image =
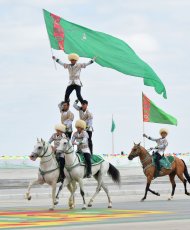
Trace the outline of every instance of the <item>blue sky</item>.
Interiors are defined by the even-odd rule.
[[[145,123],[145,132],[157,138],[160,127],[167,127],[170,132],[168,139],[169,143],[168,152],[186,152],[190,150],[189,142],[190,116],[190,102],[189,98],[190,84],[189,72],[190,34],[189,26],[190,22],[190,2],[186,0],[144,0],[140,1],[134,0],[118,1],[66,0],[32,0],[17,0],[13,1],[7,0],[0,0],[0,24],[1,28],[0,35],[0,66],[1,70],[0,81],[0,134],[1,138],[0,155],[25,155],[31,152],[38,136],[47,140],[54,131],[54,125],[60,121],[60,116],[57,104],[64,99],[64,95],[68,80],[68,73],[60,66],[55,70],[51,57],[51,53],[42,13],[43,8],[68,20],[95,30],[104,32],[125,40],[135,51],[138,55],[152,67],[164,83],[167,90],[168,100],[164,99],[151,88],[143,85],[142,79],[130,76],[126,76],[113,70],[94,64],[82,71],[81,78],[84,86],[82,90],[83,97],[89,101],[89,109],[94,115],[94,131],[93,138],[95,153],[111,153],[111,118],[113,113],[116,125],[115,136],[115,152],[129,152],[134,142],[142,141],[142,119],[141,96],[142,91],[161,108],[177,118],[179,123],[178,127],[157,124]],[[55,55],[67,62],[67,57],[62,51],[53,51]],[[154,142],[146,141],[146,147],[154,146]],[[75,120],[78,120],[78,113],[71,107],[75,114]],[[74,92],[71,99],[73,103],[76,97]],[[81,58],[82,63],[89,60]]]

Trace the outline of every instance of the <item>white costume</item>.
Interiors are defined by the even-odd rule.
[[[86,129],[87,131],[91,131],[92,132],[93,130],[93,126],[92,128],[93,122],[93,114],[90,112],[89,111],[87,108],[86,111],[83,111],[80,106],[78,106],[76,102],[74,102],[73,107],[77,110],[79,111],[79,115],[80,119],[86,122],[86,127],[87,125]]]
[[[148,139],[149,139],[156,142],[157,144],[156,148],[158,153],[161,155],[163,155],[165,150],[168,145],[168,143],[166,139],[167,138],[156,138],[148,137]]]
[[[90,155],[90,150],[88,144],[88,139],[89,137],[87,132],[83,130],[82,132],[81,130],[80,134],[78,131],[73,134],[72,139],[72,143],[74,143],[74,141],[77,145],[77,149],[78,151],[82,151],[84,153],[89,153]]]

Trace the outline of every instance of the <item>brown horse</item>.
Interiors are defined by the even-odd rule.
[[[144,196],[141,200],[141,202],[145,200],[147,196],[147,192],[149,191],[154,194],[158,196],[160,196],[160,194],[153,191],[150,188],[151,181],[154,179],[156,171],[156,167],[153,165],[152,161],[152,157],[146,149],[139,144],[134,143],[134,147],[132,148],[131,152],[128,157],[129,161],[136,157],[139,157],[142,165],[144,173],[147,178],[147,182]],[[158,176],[164,176],[169,175],[170,181],[172,185],[172,191],[171,196],[169,199],[170,201],[173,197],[175,192],[176,184],[174,179],[176,175],[177,175],[179,179],[183,182],[185,191],[185,194],[189,196],[190,194],[187,190],[186,186],[187,180],[190,184],[190,177],[185,162],[177,157],[174,157],[174,161],[171,165],[171,169],[169,169],[161,168],[161,169]],[[185,179],[184,177],[185,174]]]

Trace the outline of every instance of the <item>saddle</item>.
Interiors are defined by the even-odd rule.
[[[94,166],[102,163],[104,160],[101,156],[97,155],[91,155],[91,162],[92,166]],[[81,165],[85,166],[86,164],[84,156],[82,153],[77,153],[77,156],[79,161]]]
[[[156,155],[153,154],[152,157],[152,164],[156,167],[157,171],[156,169],[156,176],[155,174],[156,178],[159,174],[159,170],[160,172],[162,168],[168,169],[172,169],[171,168],[172,163],[176,160],[175,159],[173,156],[162,156],[160,160],[159,159],[160,164],[160,168],[157,168],[156,159]]]

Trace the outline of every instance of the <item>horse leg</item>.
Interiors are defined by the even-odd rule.
[[[112,208],[112,204],[111,197],[110,197],[108,188],[102,181],[102,187],[106,194],[108,199],[108,208]]]
[[[92,204],[95,198],[100,191],[101,190],[102,182],[102,176],[100,171],[98,171],[98,173],[94,175],[94,177],[98,183],[96,190],[96,191],[90,200],[88,204],[88,207],[92,207]]]
[[[53,211],[55,207],[55,205],[59,204],[58,203],[56,200],[56,195],[55,197],[56,193],[56,183],[53,183],[52,186],[52,207],[48,209],[52,211]]]
[[[149,188],[148,191],[149,191],[153,194],[157,196],[160,196],[160,193],[154,191]]]
[[[85,210],[86,209],[86,205],[85,196],[83,182],[82,178],[81,177],[78,181],[80,188],[80,193],[83,199],[83,205],[82,209]]]
[[[168,199],[168,200],[172,200],[175,192],[176,185],[175,181],[175,177],[176,173],[175,172],[171,172],[173,173],[169,174],[170,181],[172,185],[172,191],[171,195]]]
[[[28,187],[27,190],[26,195],[26,199],[31,200],[32,196],[31,198],[30,192],[31,188],[33,185],[42,184],[40,180],[38,179],[35,180],[30,182]]]
[[[187,182],[187,181],[184,177],[182,173],[178,174],[177,173],[178,178],[182,181],[184,185],[185,193],[186,195],[190,196],[190,194],[187,190],[187,184],[186,186]]]
[[[71,182],[71,183],[67,185],[67,187],[71,194],[69,200],[69,204],[68,204],[70,209],[73,209],[75,207],[75,203],[74,194],[77,188],[76,186],[76,182],[74,181]]]
[[[146,185],[144,197],[140,200],[143,201],[145,200],[147,196],[147,191],[148,193],[149,189],[152,179],[152,177],[147,177],[147,184]]]

